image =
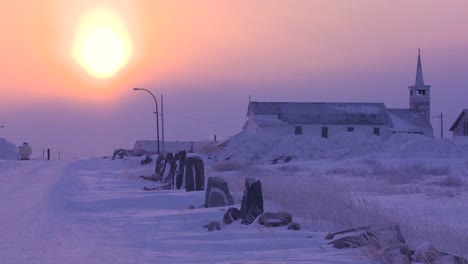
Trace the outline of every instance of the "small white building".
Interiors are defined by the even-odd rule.
[[[464,136],[468,136],[468,109],[464,109],[449,130],[453,132],[453,137]]]
[[[430,85],[424,85],[420,53],[418,59],[415,84],[409,87],[409,109],[389,109],[382,103],[335,103],[313,102],[249,102],[247,113],[247,120],[243,128],[247,131],[262,131],[285,135],[292,134],[300,135],[305,134],[319,136],[327,138],[332,135],[337,133],[358,131],[366,135],[387,136],[398,133],[426,135],[433,138],[433,130],[430,120]]]

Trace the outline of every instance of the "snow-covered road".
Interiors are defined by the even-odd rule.
[[[66,176],[65,169],[71,162],[61,161],[50,161],[35,160],[27,162],[13,162],[3,163],[0,179],[0,209],[1,213],[0,228],[0,263],[102,263],[107,261],[106,257],[112,257],[113,252],[107,251],[99,244],[104,238],[98,235],[106,230],[99,225],[85,225],[78,222],[66,211],[53,210],[56,205],[64,202],[56,199],[62,198],[57,195],[57,188],[64,187],[59,184]]]

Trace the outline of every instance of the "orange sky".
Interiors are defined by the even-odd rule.
[[[229,94],[228,101],[234,95],[240,98],[251,94],[265,100],[287,99],[292,100],[373,101],[383,101],[392,106],[406,107],[406,86],[413,82],[417,48],[422,48],[425,77],[434,86],[445,86],[451,81],[457,84],[454,91],[467,95],[461,87],[466,80],[460,72],[461,67],[468,66],[461,58],[467,58],[468,34],[462,25],[468,25],[468,2],[460,0],[438,1],[425,0],[407,1],[402,0],[390,1],[360,0],[352,1],[310,0],[284,1],[275,0],[237,1],[209,0],[192,1],[114,0],[5,0],[0,11],[0,87],[3,99],[0,109],[13,113],[27,105],[47,106],[48,102],[56,101],[98,111],[110,111],[127,100],[132,87],[159,87],[158,91],[176,94],[197,89],[206,95],[213,91],[220,96]],[[128,28],[135,50],[128,64],[114,77],[104,80],[98,80],[90,76],[73,61],[70,53],[74,31],[81,16],[90,9],[99,6],[110,8],[120,16]],[[455,115],[463,102],[454,105],[446,98],[434,103],[435,111],[441,111],[445,106],[454,107],[449,110]],[[239,104],[232,111],[240,113],[235,127],[241,127],[245,105]],[[369,80],[386,80],[387,85],[373,83]],[[285,87],[295,92],[282,95]],[[388,90],[396,86],[397,93]]]
[[[435,49],[447,46],[447,38],[466,40],[463,32],[452,24],[467,21],[463,11],[468,5],[461,1],[391,1],[385,4],[372,1],[158,1],[110,0],[106,1],[78,0],[47,0],[43,1],[21,0],[6,2],[1,15],[2,42],[0,71],[9,78],[1,78],[1,87],[16,87],[5,92],[7,96],[17,97],[19,93],[28,93],[31,99],[46,97],[62,97],[91,100],[112,98],[132,84],[149,80],[154,82],[186,79],[254,79],[289,78],[311,72],[319,73],[333,69],[362,67],[391,57],[391,51],[407,48],[409,54],[422,44]],[[81,15],[91,8],[97,6],[106,6],[118,13],[128,27],[135,46],[135,52],[129,64],[111,80],[97,81],[82,71],[69,56],[74,31]],[[450,46],[457,47],[459,43],[453,41]],[[459,7],[450,6],[451,2]]]

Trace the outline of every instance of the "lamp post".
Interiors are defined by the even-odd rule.
[[[159,127],[158,110],[158,104],[156,98],[153,94],[153,93],[146,89],[140,88],[133,88],[134,91],[145,91],[149,93],[153,98],[155,103],[156,109],[155,113],[156,115],[157,133],[157,151],[158,155],[160,153],[159,138]]]

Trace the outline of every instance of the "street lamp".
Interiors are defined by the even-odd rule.
[[[158,104],[156,98],[153,94],[153,93],[146,89],[140,88],[133,88],[134,91],[145,91],[149,93],[153,98],[155,103],[156,109],[155,113],[156,115],[157,133],[157,151],[158,155],[160,153],[159,138],[159,127],[158,110]]]

